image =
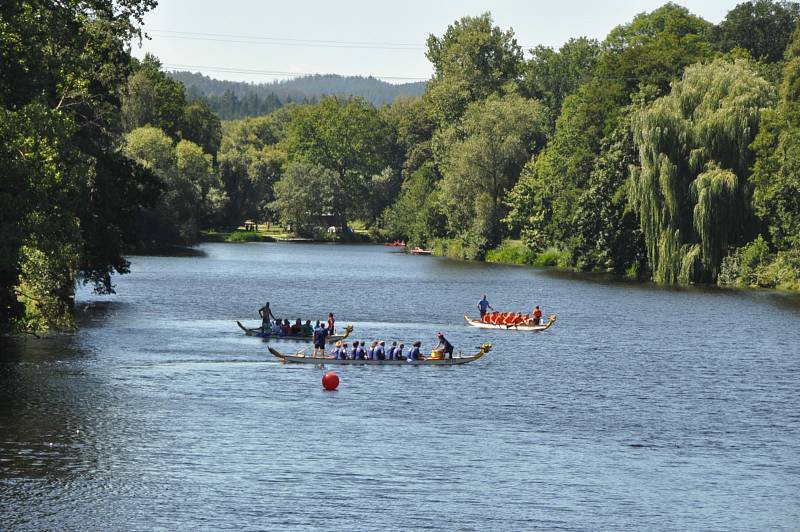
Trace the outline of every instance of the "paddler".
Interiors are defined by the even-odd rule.
[[[374,360],[386,360],[385,349],[385,340],[380,340],[377,345],[374,349]]]
[[[407,361],[410,362],[416,360],[424,360],[421,354],[420,348],[421,346],[421,341],[416,341],[412,343],[412,347],[407,356]]]

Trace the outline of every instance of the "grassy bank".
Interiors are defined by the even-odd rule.
[[[488,251],[485,258],[486,262],[496,263],[526,265],[546,267],[570,268],[568,252],[553,248],[549,248],[539,253],[535,253],[529,249],[519,240],[506,240],[501,245],[494,249]]]

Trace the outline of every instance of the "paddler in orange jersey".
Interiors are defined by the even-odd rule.
[[[539,325],[541,321],[542,316],[542,312],[537,304],[534,309],[532,313],[533,321],[533,325]]]

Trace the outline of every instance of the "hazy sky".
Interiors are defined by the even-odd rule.
[[[602,40],[612,27],[629,22],[638,13],[658,8],[665,1],[515,0],[464,0],[460,1],[408,0],[381,2],[374,0],[294,0],[268,1],[246,0],[159,0],[159,6],[145,18],[145,29],[152,39],[134,47],[134,55],[142,57],[146,51],[156,54],[168,69],[199,71],[218,79],[264,82],[310,73],[333,73],[345,75],[371,75],[398,82],[429,78],[433,69],[424,54],[428,34],[442,35],[448,25],[460,17],[490,11],[496,24],[504,29],[511,27],[524,50],[540,44],[557,48],[571,37],[588,36]],[[684,0],[677,2],[710,22],[718,23],[740,0]]]

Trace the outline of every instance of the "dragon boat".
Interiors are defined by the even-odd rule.
[[[247,336],[252,336],[264,339],[289,340],[307,341],[309,342],[314,338],[310,335],[274,334],[270,332],[263,332],[261,328],[262,327],[250,328],[245,327],[241,322],[237,321],[237,324]],[[352,331],[353,327],[350,323],[344,329],[343,334],[328,335],[325,342],[330,343],[346,339]]]
[[[478,360],[491,350],[492,344],[482,344],[477,354],[465,356],[460,353],[450,358],[444,358],[431,356],[421,360],[417,360],[409,361],[404,358],[397,360],[347,359],[337,359],[333,356],[315,357],[302,353],[296,353],[291,355],[281,353],[272,348],[268,348],[270,353],[285,363],[308,364],[343,365],[377,365],[381,366],[386,365],[401,366],[405,365],[426,366],[446,366],[466,364]]]
[[[546,323],[540,323],[539,325],[527,324],[510,325],[500,324],[494,324],[478,320],[474,320],[465,315],[464,318],[469,326],[487,329],[515,330],[522,331],[527,331],[540,332],[548,329],[553,325],[556,320],[556,315],[550,315]]]

